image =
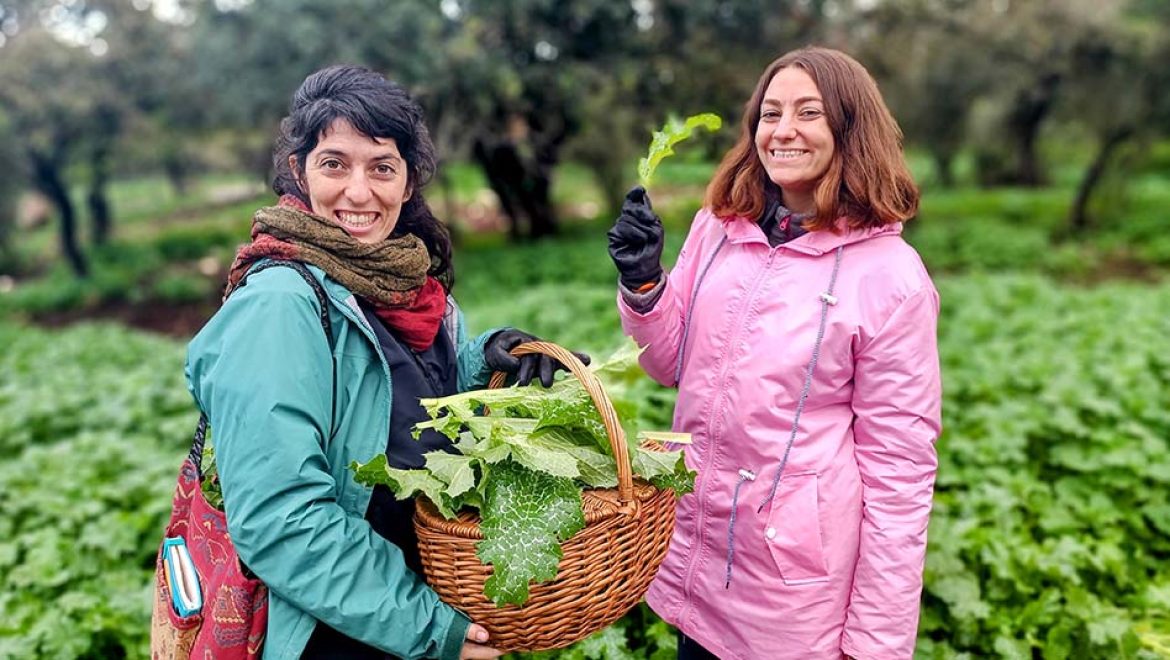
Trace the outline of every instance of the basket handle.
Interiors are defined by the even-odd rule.
[[[533,354],[543,354],[554,358],[566,366],[572,375],[582,383],[600,414],[617,464],[619,501],[624,505],[637,504],[633,494],[632,474],[625,432],[618,420],[616,412],[599,379],[571,352],[556,344],[540,341],[521,343],[510,351],[511,355],[519,356]],[[506,374],[498,371],[492,374],[488,387],[494,389],[504,386]]]

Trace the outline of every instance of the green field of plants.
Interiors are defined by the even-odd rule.
[[[1170,286],[1161,275],[1170,257],[1160,211],[1170,200],[1170,185],[1152,176],[1124,208],[1126,221],[1105,226],[1092,240],[1061,240],[1058,231],[1064,200],[1043,191],[958,192],[926,196],[920,225],[907,233],[933,270],[942,298],[940,341],[944,380],[944,424],[918,649],[919,658],[1170,658],[1170,353]],[[226,259],[247,228],[247,204],[237,205],[114,244],[107,268],[88,283],[65,285],[52,273],[0,299],[0,572],[0,658],[147,658],[152,567],[177,470],[197,418],[181,375],[185,342],[96,321],[50,330],[32,323],[46,310],[120,300],[208,300],[219,283],[195,267],[200,258]],[[605,355],[622,341],[602,221],[572,224],[557,240],[514,246],[470,235],[459,249],[457,294],[474,329],[509,323],[566,346]],[[674,658],[674,632],[642,607],[606,631],[550,658]],[[668,225],[668,255],[677,251],[701,188],[681,186],[661,203]],[[674,394],[647,381],[639,386],[645,426],[668,428]]]

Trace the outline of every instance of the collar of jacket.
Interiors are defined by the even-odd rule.
[[[821,255],[834,250],[839,247],[883,236],[896,236],[902,233],[902,223],[895,223],[879,227],[871,227],[859,229],[849,229],[843,216],[836,223],[841,232],[823,231],[813,231],[779,245],[774,249],[786,249],[810,255]],[[721,223],[729,242],[736,244],[760,243],[770,248],[768,241],[758,223],[744,217],[736,217]]]

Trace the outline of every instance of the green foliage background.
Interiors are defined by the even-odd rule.
[[[1170,333],[1170,286],[1114,283],[1088,289],[1066,287],[1034,274],[969,274],[938,277],[944,312],[939,326],[945,397],[936,507],[931,524],[919,658],[1001,657],[1092,658],[1156,657],[1170,639],[1170,579],[1163,566],[1170,551],[1170,359],[1163,348]],[[182,378],[182,344],[98,323],[53,332],[5,322],[0,331],[0,491],[0,657],[146,657],[150,568],[178,466],[196,420]],[[467,250],[460,258],[461,296],[473,327],[507,321],[568,346],[604,351],[620,341],[609,266],[601,242],[592,235],[515,250]],[[674,634],[645,610],[637,610],[618,626],[560,655],[581,658],[671,658]],[[669,424],[673,393],[645,381],[644,424],[657,429]],[[510,281],[518,269],[504,260],[530,265],[540,281],[534,285]]]

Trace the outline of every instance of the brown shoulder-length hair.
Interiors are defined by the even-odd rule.
[[[883,100],[874,80],[863,66],[850,56],[836,50],[807,46],[783,55],[766,68],[745,108],[740,138],[725,156],[707,189],[705,204],[720,218],[742,217],[757,219],[764,213],[767,191],[778,192],[758,156],[755,141],[763,97],[773,77],[782,69],[792,66],[801,68],[811,77],[821,94],[828,122],[834,137],[834,153],[828,169],[814,190],[816,214],[805,223],[810,230],[836,229],[836,220],[845,215],[851,228],[880,226],[910,219],[917,213],[919,193],[906,165],[902,149],[902,133]]]

